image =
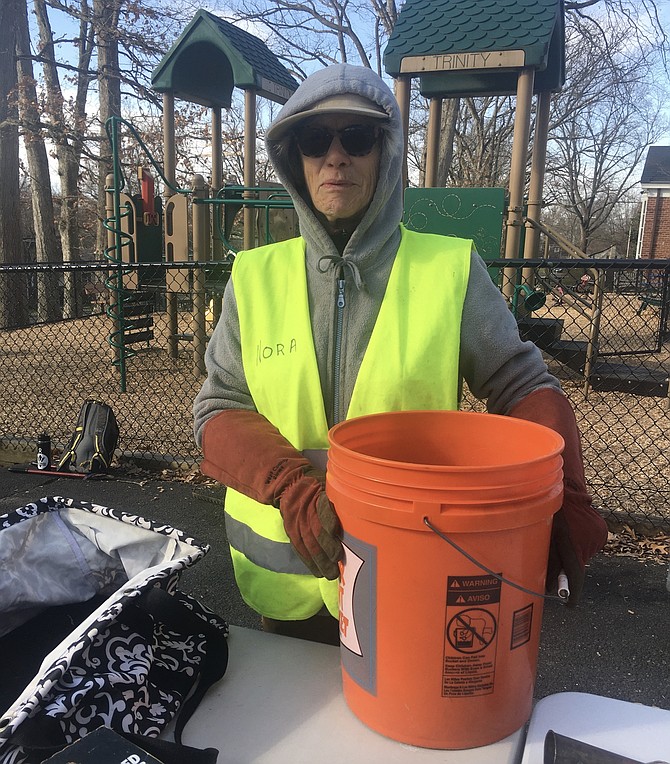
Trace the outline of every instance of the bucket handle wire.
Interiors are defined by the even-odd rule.
[[[446,542],[483,571],[505,584],[523,592],[542,599],[561,602],[563,604],[567,604],[567,597],[536,592],[506,578],[500,574],[496,573],[491,569],[479,561],[451,539],[435,527],[427,517],[423,517],[423,522],[429,529]]]

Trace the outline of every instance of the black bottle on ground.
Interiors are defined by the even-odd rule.
[[[37,446],[37,468],[43,470],[49,469],[51,461],[51,445],[50,436],[45,434],[39,435]]]

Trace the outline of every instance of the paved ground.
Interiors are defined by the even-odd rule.
[[[670,709],[670,593],[666,588],[667,565],[601,554],[590,564],[582,602],[578,608],[570,609],[550,601],[545,608],[536,691],[536,698],[563,691],[586,692]],[[242,603],[233,582],[220,505],[214,490],[182,482],[170,482],[125,474],[102,480],[79,480],[13,473],[0,465],[0,514],[46,495],[66,496],[116,507],[154,520],[167,522],[209,543],[211,552],[182,578],[182,588],[193,593],[233,624],[258,629],[258,617]]]

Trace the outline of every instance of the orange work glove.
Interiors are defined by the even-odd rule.
[[[334,580],[339,576],[338,561],[342,558],[341,527],[333,507],[325,494],[325,473],[313,468],[310,462],[286,440],[280,432],[264,417],[256,411],[240,409],[227,409],[209,419],[204,426],[202,441],[203,460],[201,464],[201,471],[219,482],[264,504],[275,506],[281,514],[285,531],[297,553],[314,576]]]
[[[563,394],[552,388],[541,388],[528,395],[510,410],[509,416],[531,421],[548,427],[559,433],[565,441],[565,448],[563,453],[564,495],[562,507],[554,516],[549,555],[547,577],[547,592],[556,592],[559,571],[564,570],[568,578],[570,593],[567,605],[575,605],[579,601],[584,584],[585,566],[589,559],[604,547],[607,540],[607,527],[604,520],[593,507],[586,485],[580,439],[575,417],[571,404]]]

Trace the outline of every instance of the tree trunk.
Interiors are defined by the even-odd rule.
[[[19,115],[23,129],[24,143],[28,162],[37,262],[41,263],[62,261],[59,244],[54,223],[54,211],[48,158],[41,125],[31,54],[26,0],[20,0],[20,12],[17,18],[17,60],[19,96]],[[37,321],[56,321],[62,315],[58,293],[58,286],[55,272],[46,272],[37,275]]]
[[[438,162],[436,184],[437,187],[446,187],[447,185],[452,162],[455,131],[460,104],[460,98],[451,98],[444,101],[441,115],[441,119]]]
[[[98,202],[102,221],[106,204],[105,178],[112,170],[111,148],[106,133],[105,123],[112,116],[120,116],[121,110],[120,79],[118,45],[118,25],[121,0],[94,0],[93,4],[96,32],[98,67],[99,112],[100,122],[100,155],[98,171]],[[107,239],[106,232],[101,223],[98,228],[97,248],[100,253],[105,250]]]
[[[90,14],[86,0],[81,0],[81,16],[78,46],[79,52],[76,91],[72,112],[66,117],[63,106],[64,101],[55,60],[53,37],[45,0],[34,0],[34,6],[39,32],[39,39],[49,115],[52,123],[52,139],[55,145],[61,194],[61,206],[58,226],[60,234],[63,261],[74,262],[81,260],[78,212],[79,190],[79,174],[82,150],[86,127],[86,99],[91,79],[90,62],[93,45],[93,27],[88,19]],[[63,315],[68,319],[80,314],[81,296],[73,273],[64,273]]]
[[[22,244],[20,220],[19,179],[19,137],[18,130],[16,48],[16,23],[18,15],[18,0],[3,0],[0,4],[0,179],[0,265],[18,263],[22,260]],[[0,273],[0,328],[24,325],[27,321],[25,276],[17,273]]]

